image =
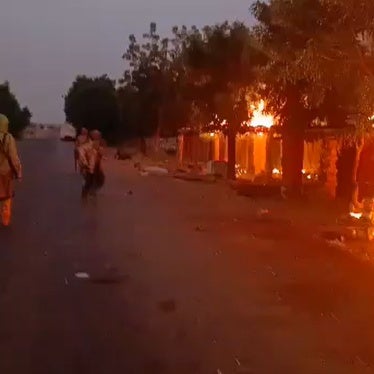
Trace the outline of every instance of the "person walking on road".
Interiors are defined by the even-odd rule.
[[[90,196],[94,196],[99,188],[103,186],[105,178],[102,168],[102,161],[104,150],[103,139],[102,141],[101,133],[97,130],[92,130],[89,135],[89,141],[79,147],[79,162],[81,173],[84,179],[84,184],[82,188],[82,199],[85,199]]]
[[[12,210],[12,201],[14,197],[14,180],[16,179],[20,180],[22,176],[22,169],[20,160],[18,154],[15,140],[12,135],[8,132],[9,128],[9,121],[7,117],[1,114],[0,115],[0,208],[1,222],[3,226],[9,226],[11,222]]]
[[[89,134],[87,129],[86,128],[82,128],[79,135],[77,137],[75,142],[74,155],[75,171],[77,172],[79,164],[79,148],[89,141]]]

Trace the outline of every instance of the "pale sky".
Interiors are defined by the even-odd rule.
[[[28,105],[33,114],[33,122],[64,123],[63,96],[77,74],[96,75],[107,74],[114,79],[120,78],[125,66],[121,57],[126,48],[129,34],[133,33],[139,37],[148,30],[150,22],[157,22],[160,34],[169,33],[173,25],[198,25],[212,24],[229,19],[250,22],[249,6],[251,0],[0,0],[0,82],[8,80],[22,105]]]

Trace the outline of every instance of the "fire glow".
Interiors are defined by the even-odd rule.
[[[257,104],[250,104],[248,110],[248,119],[241,123],[241,129],[246,133],[245,131],[251,132],[255,131],[256,135],[260,136],[260,137],[267,133],[268,130],[275,124],[275,120],[274,116],[265,112],[266,104],[264,100],[260,100]],[[213,119],[206,127],[203,132],[210,133],[218,132],[222,132],[226,131],[229,124],[227,120],[221,120],[217,114],[215,114]]]
[[[237,177],[241,177],[247,174],[247,170],[240,165],[238,164],[236,164],[235,167],[236,171],[236,175]]]
[[[350,216],[356,219],[361,219],[362,215],[362,213],[360,213],[350,212]]]
[[[251,114],[251,118],[247,123],[249,127],[257,128],[260,127],[264,128],[269,129],[274,125],[274,118],[271,114],[264,114],[265,104],[264,100],[260,100],[260,101],[257,106],[251,104],[250,108]]]

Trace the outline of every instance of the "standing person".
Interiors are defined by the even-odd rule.
[[[83,145],[89,141],[89,134],[87,129],[86,128],[82,128],[80,131],[80,133],[77,137],[75,143],[74,153],[75,171],[77,171],[79,162],[79,148]]]
[[[90,195],[92,195],[94,178],[94,164],[93,160],[94,154],[93,142],[89,138],[88,141],[83,144],[78,148],[77,148],[79,169],[84,181],[82,189],[81,195],[84,200]]]
[[[12,135],[8,132],[9,126],[9,121],[7,117],[1,114],[0,115],[0,215],[3,226],[9,226],[11,222],[12,208],[12,200],[14,197],[14,179],[20,180],[22,176],[22,172],[21,163],[18,154],[15,140]]]
[[[103,186],[105,179],[102,167],[102,160],[104,152],[104,143],[101,134],[98,130],[92,130],[89,135],[89,141],[79,147],[79,163],[81,172],[84,179],[84,184],[82,188],[82,198],[85,199],[90,196],[94,196],[98,189],[99,189]]]

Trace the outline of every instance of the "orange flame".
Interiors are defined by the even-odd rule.
[[[274,118],[272,115],[268,114],[264,114],[265,104],[264,100],[260,100],[260,101],[257,106],[252,104],[251,105],[250,107],[251,111],[251,118],[247,124],[251,127],[263,127],[269,129],[274,125]]]
[[[362,213],[360,213],[350,212],[350,216],[354,218],[359,219],[362,217]]]

